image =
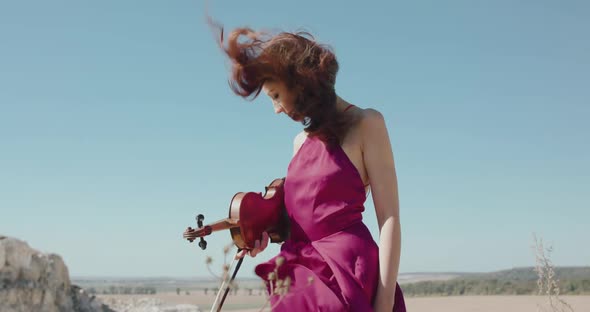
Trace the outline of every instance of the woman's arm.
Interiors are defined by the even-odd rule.
[[[389,137],[384,118],[381,113],[373,109],[366,109],[366,114],[361,123],[361,128],[363,139],[363,159],[369,178],[379,229],[379,281],[374,306],[375,312],[391,312],[394,304],[395,290],[399,267],[401,246],[401,235],[399,215],[399,204],[397,182],[393,154]]]

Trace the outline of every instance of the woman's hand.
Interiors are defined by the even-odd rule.
[[[261,240],[256,240],[254,249],[249,250],[245,249],[241,250],[240,252],[236,254],[235,259],[239,259],[243,257],[248,253],[251,257],[255,257],[258,254],[264,250],[265,250],[268,245],[269,241],[269,237],[267,232],[263,232]]]

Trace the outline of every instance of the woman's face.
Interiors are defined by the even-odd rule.
[[[273,80],[268,80],[263,84],[262,91],[271,99],[275,113],[284,113],[294,120],[298,121],[294,115],[294,111],[295,101],[296,95],[292,91],[287,88],[285,84],[279,81]]]

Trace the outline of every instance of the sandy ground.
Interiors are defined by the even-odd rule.
[[[408,311],[417,312],[433,311],[442,312],[457,312],[461,311],[480,312],[490,312],[494,311],[513,312],[537,312],[537,304],[543,305],[548,303],[546,298],[535,296],[456,296],[454,297],[411,298],[406,298],[406,304]],[[571,305],[575,312],[583,312],[590,311],[590,296],[563,296],[562,299],[566,302]]]
[[[409,312],[429,312],[433,311],[442,312],[459,312],[463,311],[476,312],[496,312],[500,311],[507,312],[537,312],[537,304],[546,304],[548,299],[538,296],[456,296],[454,297],[418,297],[414,298],[410,297],[406,298],[406,306]],[[251,312],[260,311],[266,300],[265,295],[260,295],[256,292],[251,296],[246,294],[228,295],[223,308],[224,311],[245,312]],[[204,311],[208,311],[215,299],[214,294],[205,295],[202,293],[195,293],[190,295],[171,293],[161,293],[149,297],[159,299],[166,303],[181,304],[192,304],[200,306]],[[590,311],[590,296],[563,296],[561,298],[571,305],[576,312],[583,312]],[[142,295],[100,295],[97,297],[113,297],[117,298],[146,297]],[[269,311],[268,307],[262,311]]]

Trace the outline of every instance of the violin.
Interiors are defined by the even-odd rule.
[[[261,238],[263,232],[267,232],[272,243],[279,243],[284,241],[288,238],[290,231],[290,224],[286,209],[284,202],[284,184],[285,178],[279,178],[274,180],[267,186],[265,186],[265,193],[258,192],[239,192],[235,194],[231,200],[229,208],[229,217],[225,218],[204,226],[203,225],[204,216],[200,213],[197,217],[197,230],[189,227],[183,232],[183,238],[192,243],[196,238],[200,238],[199,247],[204,250],[207,244],[203,237],[209,235],[214,232],[224,230],[229,230],[234,244],[240,249],[253,249],[255,241]]]

